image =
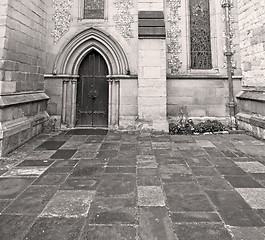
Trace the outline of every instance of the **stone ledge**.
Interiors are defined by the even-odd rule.
[[[236,116],[239,121],[242,121],[250,124],[257,127],[265,129],[265,116],[258,115],[246,113],[238,113],[237,116]]]
[[[167,119],[163,119],[151,120],[150,121],[142,119],[136,119],[135,123],[136,129],[136,130],[147,131],[152,131],[165,132],[169,132],[169,124]]]
[[[7,107],[12,105],[16,105],[33,102],[47,100],[50,98],[43,92],[35,92],[33,93],[23,93],[8,95],[4,95],[0,96],[0,108],[2,108]]]
[[[248,91],[244,90],[246,91],[241,91],[237,96],[238,99],[243,100],[250,100],[254,101],[265,102],[265,92],[259,91]]]
[[[48,120],[49,116],[47,112],[43,112],[31,117],[26,117],[20,118],[2,123],[0,123],[0,140],[4,138],[8,137],[17,133],[22,132],[22,131],[30,128],[40,124]]]
[[[47,112],[43,112],[33,116],[29,117],[25,117],[14,120],[8,121],[9,122],[0,123],[0,157],[6,156],[7,154],[23,144],[29,140],[42,132],[49,118],[49,116]]]
[[[261,139],[265,140],[265,116],[258,115],[247,113],[238,113],[237,116],[238,124],[240,128],[245,130],[247,131],[256,137]]]

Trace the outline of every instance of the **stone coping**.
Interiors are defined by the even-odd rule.
[[[46,74],[45,73],[44,78],[79,78],[79,75],[64,74],[57,74],[59,75],[55,74]]]
[[[220,79],[224,79],[224,80],[228,79],[228,76],[221,75],[207,74],[199,74],[201,75],[195,74],[182,74],[178,75],[167,75],[167,79],[173,80],[176,79],[188,79],[186,80],[193,79],[200,79],[205,80]],[[233,76],[233,79],[242,79],[242,76]]]
[[[65,74],[67,75],[62,74],[58,75],[47,74],[45,75],[44,76],[45,79],[51,78],[49,79],[68,79],[79,78],[79,75],[69,75]],[[138,77],[138,75],[107,75],[106,78],[124,79],[137,79]]]
[[[0,96],[0,108],[2,108],[7,107],[12,105],[16,105],[40,101],[47,100],[50,98],[43,92],[35,92],[31,93],[21,93],[9,95],[4,95]]]
[[[257,101],[261,102],[265,102],[265,92],[261,91],[254,91],[244,90],[240,92],[237,96],[238,99],[243,100]]]
[[[246,113],[238,113],[236,116],[239,121],[242,121],[250,124],[251,125],[264,129],[265,129],[265,116],[258,115],[254,114]]]
[[[0,140],[7,137],[11,136],[15,134],[23,131],[41,123],[47,121],[47,120],[49,117],[48,113],[46,112],[42,112],[35,115],[36,116],[24,117],[20,118],[9,121],[2,123],[0,123]]]

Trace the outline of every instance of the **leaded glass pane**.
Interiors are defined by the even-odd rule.
[[[211,41],[210,28],[210,19],[209,0],[189,0],[190,12],[190,30],[191,52],[191,69],[212,69]]]
[[[103,19],[104,17],[104,0],[84,0],[84,18],[87,19]]]

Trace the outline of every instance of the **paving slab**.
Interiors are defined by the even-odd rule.
[[[137,168],[157,168],[158,165],[156,161],[155,156],[151,155],[137,155]]]
[[[106,167],[105,173],[136,173],[136,169],[135,167],[121,166],[112,166],[110,167]]]
[[[174,195],[193,195],[202,194],[203,192],[203,190],[199,184],[194,182],[182,182],[178,184],[165,184],[164,186],[164,190],[167,196]]]
[[[97,152],[93,152],[90,150],[83,150],[79,149],[73,156],[72,159],[83,159],[85,158],[90,159],[94,159],[97,154]]]
[[[137,196],[136,195],[136,178],[134,174],[107,174],[103,175],[101,184],[98,186],[97,191],[97,195],[100,197],[128,197],[128,198]]]
[[[216,148],[214,144],[212,144],[212,142],[208,140],[201,140],[197,139],[196,141],[198,144],[200,146],[204,148]]]
[[[222,175],[234,175],[232,176],[239,175],[246,175],[246,172],[241,169],[240,167],[234,166],[230,166],[229,168],[225,166],[217,166],[216,168],[220,173]]]
[[[254,240],[252,239],[259,240],[264,240],[265,236],[262,232],[261,229],[262,228],[250,227],[229,227],[230,230],[233,235],[235,240]]]
[[[265,188],[236,188],[236,190],[245,200],[252,208],[257,209],[265,209]]]
[[[108,160],[108,159],[112,159],[116,157],[117,157],[118,153],[118,150],[99,150],[97,153],[96,158]]]
[[[119,157],[111,159],[108,162],[108,166],[132,166],[132,167],[136,166],[136,158],[134,157],[130,157],[126,156],[122,158]]]
[[[90,179],[84,178],[78,178],[68,177],[63,183],[60,187],[61,190],[96,190],[97,187],[100,182],[100,178],[93,178],[95,179],[89,178]]]
[[[49,141],[46,141],[40,145],[35,149],[39,150],[41,149],[46,150],[58,150],[64,143],[65,145],[65,141],[53,141],[47,140]]]
[[[79,240],[97,239],[100,240],[135,240],[136,238],[136,228],[135,226],[111,225],[112,226],[104,225],[86,225],[82,234]]]
[[[255,180],[252,177],[248,176],[224,176],[225,179],[235,188],[261,188],[264,187]]]
[[[219,215],[215,212],[173,212],[171,215],[172,222],[179,223],[213,223],[220,222],[222,221]]]
[[[175,224],[174,227],[175,230],[179,240],[188,240],[192,239],[201,240],[232,240],[232,236],[224,226],[220,224],[206,224],[200,223],[198,224]]]
[[[197,180],[204,189],[209,190],[233,190],[233,188],[226,180],[219,176],[215,176],[213,177],[197,177]]]
[[[190,195],[177,195],[177,192],[175,195],[171,195],[167,196],[167,201],[169,210],[172,212],[213,212],[214,210],[214,206],[209,200],[206,195],[202,194]]]
[[[77,218],[79,217],[83,217],[87,216],[90,206],[90,205],[93,200],[95,193],[95,191],[77,190],[59,190],[49,202],[41,214],[42,217],[64,217],[68,218],[73,217]]]
[[[217,191],[211,190],[206,190],[207,195],[211,198],[210,199],[216,207],[217,209],[221,209],[227,207],[232,207],[236,208],[240,210],[251,210],[251,208],[247,202],[241,197],[239,193],[234,190],[235,191],[229,191],[221,190]]]
[[[36,150],[32,152],[25,157],[25,159],[32,160],[45,160],[50,159],[51,156],[56,153],[56,150],[40,150],[36,151]]]
[[[161,165],[159,168],[159,172],[162,174],[175,174],[173,173],[182,174],[191,174],[191,169],[185,164],[167,164],[165,165]]]
[[[192,173],[196,176],[215,176],[220,177],[220,174],[214,167],[208,166],[203,167],[191,166]]]
[[[0,215],[0,233],[1,239],[6,240],[20,240],[22,235],[26,233],[29,228],[34,222],[36,218],[36,216],[24,215],[13,215],[4,214]]]
[[[52,160],[23,160],[23,161],[19,163],[19,164],[15,166],[18,167],[47,167],[54,163],[54,161]]]
[[[211,166],[210,162],[208,161],[206,157],[193,157],[189,158],[186,158],[185,160],[187,164],[191,167],[192,166]]]
[[[88,218],[89,223],[92,224],[136,224],[138,223],[136,199],[132,198],[96,198],[93,202],[89,211]]]
[[[237,165],[245,171],[251,173],[265,173],[265,167],[262,163],[255,161],[251,162],[236,162]]]
[[[4,213],[11,214],[30,214],[35,215],[40,214],[57,190],[57,187],[53,186],[31,186],[28,188],[11,203],[4,211]]]
[[[92,178],[97,177],[103,175],[105,171],[105,165],[101,164],[92,164],[88,161],[79,161],[78,163],[71,174],[71,177],[78,177],[83,178],[81,177]]]
[[[162,188],[158,186],[138,186],[137,190],[138,194],[138,205],[141,206],[165,206],[165,197],[164,197]]]
[[[37,177],[41,175],[47,168],[48,167],[37,167],[33,166],[35,167],[28,167],[14,168],[8,171],[1,176],[2,177]]]
[[[0,213],[10,204],[12,200],[8,199],[0,199]]]
[[[65,150],[58,150],[49,158],[54,159],[69,159],[74,155],[77,150],[75,149],[70,149]]]
[[[166,209],[165,207],[141,207],[140,209],[139,224],[140,225],[139,230],[140,239],[144,240],[157,239],[177,240],[178,239],[175,234],[172,227],[172,222],[171,222]]]
[[[69,240],[77,239],[81,236],[81,231],[85,222],[85,218],[64,218],[53,217],[49,218],[39,218],[29,230],[25,236],[22,240],[35,240],[39,239],[43,240],[46,239]]]
[[[47,173],[42,174],[37,180],[32,183],[32,185],[61,185],[65,180],[68,175],[68,173],[60,173],[62,174],[56,173],[51,173],[47,172]]]
[[[15,198],[23,192],[36,178],[0,178],[0,199],[13,199]]]
[[[165,184],[176,184],[186,182],[191,182],[195,183],[196,181],[196,179],[191,174],[187,174],[171,173],[160,173],[160,176],[162,180]]]
[[[252,210],[242,209],[244,210],[238,209],[240,208],[226,206],[217,211],[219,212],[219,213],[226,225],[232,226],[247,227],[264,227],[265,223],[255,211],[251,209]]]

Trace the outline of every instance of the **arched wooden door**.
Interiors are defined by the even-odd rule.
[[[79,75],[80,77],[77,84],[77,105],[76,124],[77,126],[102,127],[108,127],[108,94],[109,96],[108,85],[106,75],[108,75],[108,69],[105,61],[103,57],[96,51],[92,50],[84,59],[81,64],[79,70]]]

